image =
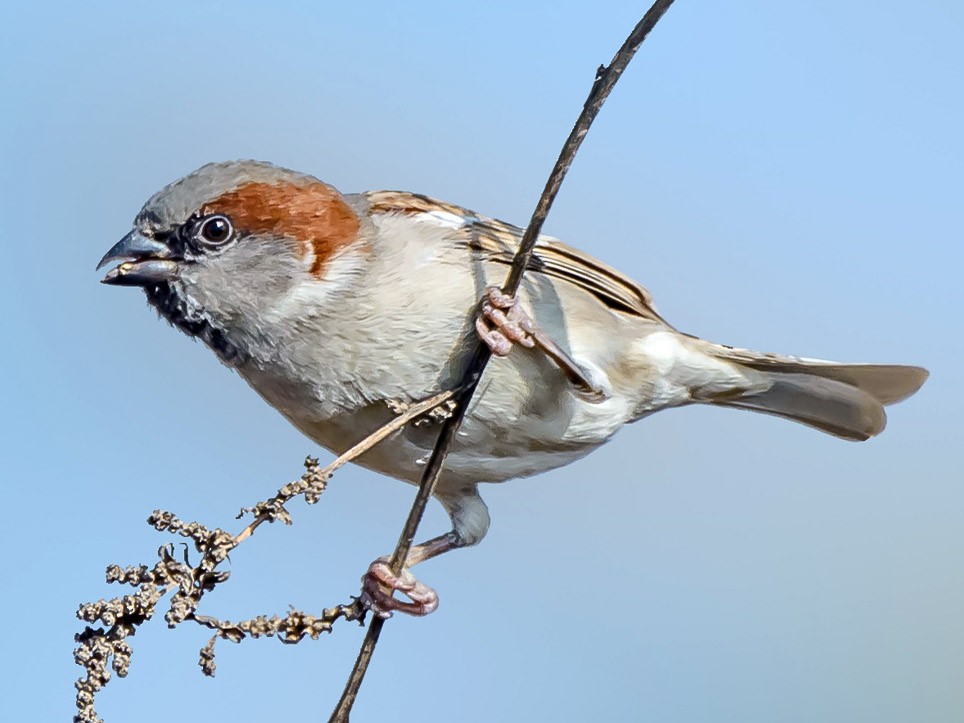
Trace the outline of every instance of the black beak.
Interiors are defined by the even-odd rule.
[[[123,261],[120,265],[110,270],[101,282],[113,285],[141,286],[173,280],[178,273],[178,264],[171,259],[171,250],[167,245],[135,230],[125,236],[107,252],[98,264],[97,270],[112,261]]]

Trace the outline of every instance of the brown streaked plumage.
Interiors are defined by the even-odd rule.
[[[310,245],[305,250],[314,253],[310,273],[321,278],[325,262],[341,249],[349,245],[357,238],[360,222],[356,214],[345,202],[339,192],[327,184],[317,181],[305,184],[250,182],[224,194],[205,205],[202,214],[223,214],[229,217],[238,229],[255,234],[283,236]]]
[[[610,308],[670,326],[657,312],[649,291],[637,282],[589,255],[550,236],[541,235],[527,270],[573,283],[594,296]],[[453,230],[453,236],[478,253],[485,260],[510,266],[525,230],[510,223],[477,214],[464,208],[422,195],[397,191],[372,191],[364,194],[373,214],[399,214],[414,217],[442,213],[462,220],[462,227]]]
[[[386,191],[369,191],[364,194],[370,205],[370,212],[374,214],[381,213],[396,213],[407,215],[423,213],[444,212],[468,218],[474,216],[472,212],[462,207],[444,202],[421,194],[399,191],[384,190]]]

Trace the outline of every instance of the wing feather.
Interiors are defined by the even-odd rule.
[[[417,220],[446,226],[454,231],[452,237],[490,262],[510,265],[523,235],[523,229],[508,223],[479,215],[466,209],[421,195],[396,191],[377,191],[364,194],[371,214],[406,214]],[[541,235],[526,271],[542,274],[571,283],[593,295],[609,307],[617,311],[666,324],[655,308],[651,295],[643,286],[598,260],[549,236]]]

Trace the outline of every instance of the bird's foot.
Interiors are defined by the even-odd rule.
[[[532,336],[535,329],[534,324],[518,303],[516,298],[506,295],[497,287],[488,287],[482,300],[481,313],[475,323],[478,335],[496,356],[504,357],[508,355],[515,342],[529,348],[534,347],[536,343]]]
[[[388,558],[383,557],[372,562],[362,579],[362,594],[360,599],[363,605],[379,617],[389,618],[396,610],[414,616],[426,616],[438,608],[438,595],[434,589],[421,582],[408,569],[404,569],[399,576],[395,576],[390,567]],[[399,600],[393,597],[395,590],[408,597],[410,601]]]
[[[475,323],[477,334],[496,356],[506,357],[516,343],[528,348],[537,347],[559,367],[574,386],[591,401],[603,401],[609,396],[549,335],[538,327],[521,307],[516,298],[504,294],[499,287],[488,287],[482,301],[481,312]]]

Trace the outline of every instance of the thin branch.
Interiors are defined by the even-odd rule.
[[[617,52],[608,66],[600,66],[582,112],[565,142],[547,182],[523,237],[503,289],[506,294],[515,296],[533,253],[534,247],[553,202],[582,142],[595,118],[613,88],[645,39],[675,0],[657,0],[634,28]]]
[[[456,396],[457,390],[449,390],[430,397],[407,408],[396,417],[356,444],[342,454],[321,471],[320,475],[326,480],[338,469],[366,452],[384,439],[416,418],[451,400]],[[260,506],[262,510],[251,523],[234,537],[234,547],[249,537],[263,522],[274,519],[274,510],[291,498],[281,489],[275,496]]]
[[[672,4],[674,0],[657,0],[631,32],[608,66],[600,66],[586,102],[554,166],[524,234],[503,287],[504,293],[513,296],[517,293],[545,220],[564,179],[587,132],[606,99],[634,55],[655,25]],[[400,574],[413,543],[418,526],[439,479],[445,461],[491,353],[486,345],[477,342],[460,384],[462,390],[456,398],[456,407],[452,415],[446,419],[423,475],[416,497],[389,564],[394,574]],[[340,700],[330,718],[329,723],[348,723],[351,711],[381,632],[386,618],[373,616],[358,656]]]

